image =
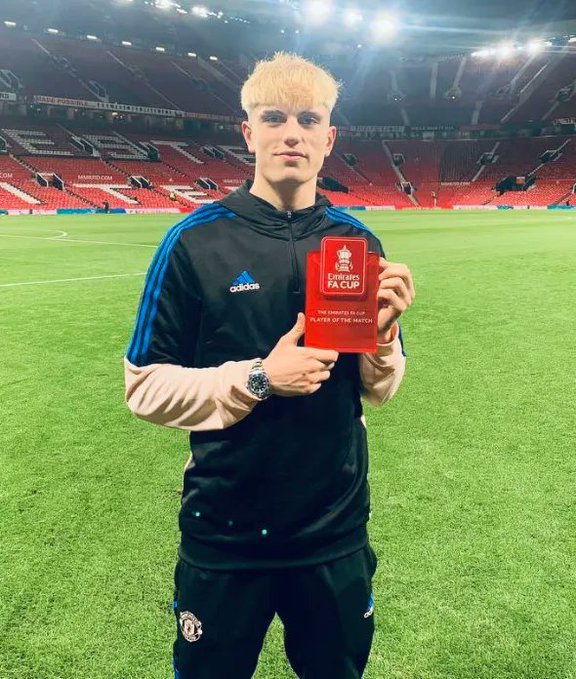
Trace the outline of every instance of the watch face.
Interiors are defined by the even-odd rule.
[[[268,378],[265,373],[261,372],[257,372],[250,375],[249,385],[252,392],[259,397],[267,395],[269,388],[269,382]]]

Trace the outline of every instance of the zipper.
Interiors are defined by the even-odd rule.
[[[300,285],[300,280],[293,236],[292,219],[292,212],[288,211],[286,214],[288,222],[290,237],[290,248],[292,271],[293,277],[292,294],[301,294]]]

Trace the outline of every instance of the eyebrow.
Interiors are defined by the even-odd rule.
[[[283,111],[271,109],[266,109],[261,112],[260,119],[264,118],[269,115],[274,115],[287,116]],[[315,119],[321,120],[322,118],[321,114],[309,110],[305,110],[298,113],[298,117],[305,115],[311,116],[317,118]]]

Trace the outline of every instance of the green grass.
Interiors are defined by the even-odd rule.
[[[522,212],[481,213],[363,213],[362,218],[380,236],[390,260],[408,263],[413,270],[418,298],[403,322],[408,359],[407,375],[398,395],[382,409],[366,408],[369,428],[373,509],[369,532],[380,563],[375,579],[376,632],[367,679],[576,679],[576,478],[575,441],[576,219],[572,213]],[[127,244],[157,245],[173,217],[88,216],[82,217],[5,218],[0,221],[0,309],[2,426],[0,440],[0,679],[169,679],[173,635],[172,580],[178,542],[177,518],[182,469],[188,455],[186,434],[138,422],[124,406],[122,364],[143,282],[143,275],[10,287],[6,284],[145,272],[155,249]],[[284,659],[280,625],[274,622],[266,641],[256,679],[293,677]],[[112,242],[98,244],[45,240],[65,230],[69,238]]]

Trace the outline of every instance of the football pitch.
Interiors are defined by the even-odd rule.
[[[576,679],[576,349],[576,212],[405,212],[354,213],[380,237],[389,260],[410,265],[417,290],[416,302],[402,322],[408,360],[405,379],[395,399],[378,409],[366,406],[371,457],[372,518],[368,527],[379,562],[374,584],[376,632],[366,679]],[[188,451],[187,433],[158,427],[134,419],[124,404],[122,358],[129,342],[145,273],[160,239],[175,220],[174,215],[130,216],[0,217],[0,309],[2,426],[0,436],[0,679],[169,679],[175,620],[172,609],[181,478]],[[294,676],[284,658],[281,625],[275,620],[266,639],[256,679],[282,679]],[[236,611],[222,610],[233,628]]]

